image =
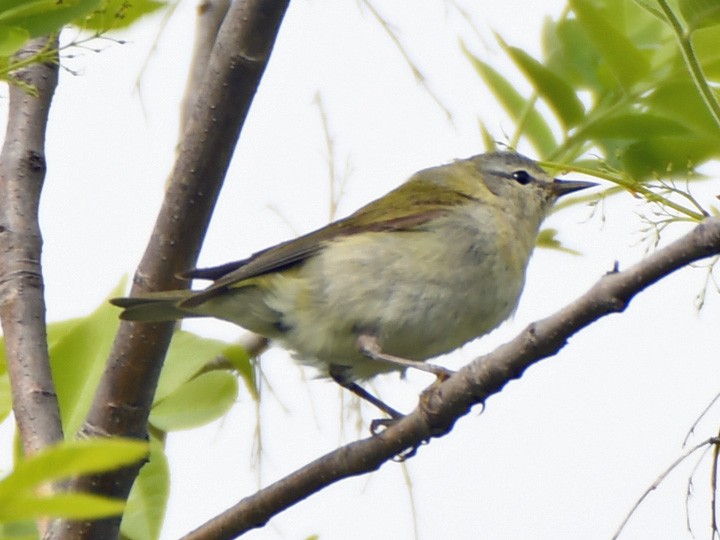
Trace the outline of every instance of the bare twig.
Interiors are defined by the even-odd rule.
[[[265,68],[289,0],[248,0],[233,3],[221,27],[205,71],[205,77],[197,96],[179,147],[178,157],[168,182],[164,201],[143,258],[136,272],[131,294],[176,288],[184,285],[176,275],[194,266],[226,171],[243,124]],[[165,353],[173,332],[173,323],[155,324],[122,323],[117,335],[92,405],[81,431],[81,436],[123,436],[141,438],[146,436],[148,415]],[[138,470],[136,466],[105,475],[78,479],[73,488],[118,497],[126,497]],[[53,538],[113,538],[117,536],[119,518],[89,522],[57,522],[53,530]]]
[[[613,540],[617,539],[628,522],[634,513],[651,492],[655,490],[667,477],[671,472],[691,455],[698,450],[711,445],[717,446],[719,439],[712,437],[688,449],[660,474],[656,480],[652,483],[640,497],[628,513],[623,521],[616,531],[613,536]]]
[[[51,377],[47,347],[45,319],[44,287],[41,266],[42,239],[38,221],[38,205],[46,170],[44,144],[49,109],[58,80],[58,67],[56,63],[34,64],[14,72],[13,77],[21,84],[11,84],[9,90],[9,115],[4,145],[0,157],[0,288],[0,309],[16,420],[25,452],[31,454],[63,438],[57,400]],[[32,56],[50,47],[57,49],[56,41],[40,38],[29,42],[20,54],[21,57]],[[35,97],[28,92],[27,88],[33,88]]]
[[[265,524],[271,517],[322,489],[342,479],[374,471],[391,459],[417,447],[432,437],[440,437],[449,432],[457,419],[468,413],[473,405],[484,403],[488,397],[499,392],[510,380],[519,378],[529,366],[557,353],[573,334],[603,316],[623,310],[637,293],[678,269],[692,262],[720,252],[720,218],[711,218],[699,224],[687,235],[624,271],[609,273],[580,298],[552,316],[532,324],[514,339],[487,355],[476,359],[443,382],[435,383],[422,394],[417,409],[391,425],[379,434],[344,446],[322,457],[275,483],[246,498],[185,536],[185,540],[228,539]]]
[[[17,82],[9,88],[9,113],[4,144],[0,158],[0,280],[0,310],[15,417],[24,451],[29,455],[61,440],[63,436],[57,397],[51,375],[47,343],[43,278],[41,264],[42,239],[38,219],[38,206],[46,171],[45,136],[50,105],[58,80],[58,65],[55,61],[48,63],[32,63],[14,72],[11,77]],[[57,39],[39,38],[30,41],[16,57],[18,61],[35,56],[44,51],[57,51]],[[41,520],[38,524],[41,533],[46,529],[47,523]]]
[[[362,3],[378,23],[387,35],[409,67],[416,82],[420,85],[443,112],[450,122],[454,122],[452,113],[435,91],[430,86],[427,79],[423,73],[412,59],[394,27],[378,12],[371,0],[362,0]]]
[[[690,439],[694,434],[695,430],[701,421],[710,410],[713,406],[720,398],[720,393],[717,393],[711,400],[708,404],[698,416],[689,429],[683,442],[683,447],[688,443]]]
[[[190,117],[194,109],[195,100],[201,91],[209,58],[216,41],[220,27],[230,7],[230,0],[200,0],[197,9],[197,16],[193,54],[190,70],[185,91],[181,105],[180,116],[180,135],[182,135],[189,122]]]

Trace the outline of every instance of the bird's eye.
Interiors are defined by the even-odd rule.
[[[524,170],[519,170],[512,173],[510,177],[522,185],[526,185],[532,180],[532,176],[528,172]]]

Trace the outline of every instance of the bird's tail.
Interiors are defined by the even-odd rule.
[[[184,290],[175,290],[150,293],[141,296],[131,297],[123,297],[111,299],[110,303],[123,309],[119,317],[124,320],[150,322],[172,321],[187,317],[199,316],[181,308],[180,304],[192,295],[194,291]]]

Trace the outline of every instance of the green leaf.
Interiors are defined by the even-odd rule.
[[[110,498],[92,494],[78,493],[67,493],[47,496],[19,495],[5,502],[0,508],[0,521],[16,521],[42,517],[53,517],[73,519],[91,519],[102,518],[121,514],[126,506],[123,499]]]
[[[247,351],[242,347],[238,345],[230,345],[224,349],[222,353],[223,357],[227,359],[239,373],[252,397],[257,401],[259,397],[257,390],[254,370]]]
[[[48,448],[32,456],[20,460],[12,472],[0,481],[0,521],[18,521],[42,516],[61,517],[76,519],[89,519],[121,514],[125,506],[125,501],[84,493],[54,493],[50,491],[50,483],[76,476],[112,470],[135,463],[147,454],[148,446],[144,441],[114,438],[110,439],[97,439],[63,442]]]
[[[151,440],[151,446],[150,459],[142,468],[134,483],[128,498],[126,509],[123,515],[121,526],[122,538],[134,540],[155,540],[159,538],[164,518],[170,491],[170,474],[168,462],[161,443],[156,440]]]
[[[225,342],[201,337],[186,331],[179,331],[174,334],[160,377],[155,396],[156,403],[161,401],[195,376],[210,362],[217,357],[222,356],[230,349],[230,354],[241,364],[240,356],[242,353],[234,349]]]
[[[588,37],[576,19],[563,19],[557,22],[547,18],[543,30],[543,46],[547,67],[566,80],[572,81],[575,87],[594,89],[598,92],[604,90],[598,78],[598,66],[600,62],[600,56],[593,46],[588,46]]]
[[[0,423],[2,423],[9,415],[12,410],[12,398],[10,384],[8,375],[6,374],[0,374]],[[4,346],[1,343],[0,347]]]
[[[25,28],[0,25],[0,56],[10,56],[20,49],[30,37],[29,33]]]
[[[657,176],[685,176],[696,166],[705,161],[710,157],[718,154],[718,140],[699,136],[688,136],[686,137],[669,137],[657,138],[640,141],[629,146],[620,155],[621,162],[626,171],[636,178],[641,179]]]
[[[538,235],[536,243],[537,247],[556,250],[565,253],[573,255],[581,255],[578,251],[572,249],[564,246],[562,244],[557,238],[558,231],[555,229],[547,228],[541,230]]]
[[[634,0],[635,3],[647,12],[664,22],[666,22],[666,18],[662,11],[657,8],[657,4],[655,0]]]
[[[64,431],[67,437],[73,437],[81,425],[91,405],[94,394],[105,367],[106,362],[119,322],[117,309],[104,300],[97,310],[87,317],[49,325],[49,348],[53,378],[57,391]],[[124,288],[124,281],[111,292],[110,298],[120,295]]]
[[[110,439],[92,439],[63,442],[48,448],[34,455],[20,460],[13,471],[0,482],[0,508],[5,501],[11,499],[23,491],[31,491],[40,485],[70,477],[116,469],[136,462],[146,455],[148,450],[147,443],[132,439],[114,438]]]
[[[585,111],[582,103],[571,86],[561,78],[521,49],[506,45],[498,35],[497,37],[504,49],[515,63],[529,79],[538,94],[545,100],[561,121],[566,130],[576,125],[583,119]]]
[[[497,150],[497,145],[495,140],[492,136],[484,122],[479,121],[479,125],[481,136],[483,143],[483,147],[486,152],[493,152]]]
[[[635,112],[630,112],[607,117],[603,117],[583,128],[583,136],[593,139],[598,138],[606,138],[636,140],[671,135],[678,135],[691,134],[691,129],[672,119],[662,116],[651,114]]]
[[[226,372],[214,371],[203,374],[179,387],[175,392],[153,406],[150,415],[150,421],[154,427],[166,432],[194,428],[208,423],[220,417],[228,411],[237,398],[238,386],[236,377]]]
[[[672,119],[689,127],[694,130],[713,137],[720,137],[720,130],[709,112],[705,103],[699,95],[697,89],[693,83],[687,79],[668,81],[658,85],[652,93],[645,98],[645,103],[653,114],[661,115]]]
[[[164,8],[168,5],[166,2],[151,0],[102,0],[99,8],[88,16],[80,20],[74,22],[74,25],[86,30],[92,30],[100,33],[115,30],[126,28],[142,17]]]
[[[487,64],[471,54],[467,49],[463,49],[466,55],[470,60],[478,73],[507,112],[516,122],[520,121],[526,112],[528,103],[515,89],[511,83],[498,72]],[[524,125],[524,132],[528,139],[542,157],[550,155],[557,146],[555,139],[549,126],[541,115],[534,108],[529,110]]]
[[[603,59],[604,63],[622,87],[627,90],[649,73],[650,65],[648,59],[625,34],[608,22],[608,10],[602,12],[595,8],[591,0],[570,0],[570,5],[587,35],[595,46]]]
[[[15,521],[4,523],[0,522],[0,537],[4,540],[38,540],[38,532],[34,521],[28,520],[26,521]]]
[[[695,53],[701,65],[704,74],[707,79],[713,81],[720,79],[720,29],[716,28],[705,28],[694,33],[692,42]],[[683,64],[683,75],[686,69]]]
[[[678,0],[679,9],[688,25],[690,31],[713,26],[720,25],[720,3],[716,0]]]
[[[0,3],[0,25],[5,26],[23,28],[33,37],[49,34],[59,31],[63,26],[80,17],[84,16],[97,8],[100,0],[6,0]]]

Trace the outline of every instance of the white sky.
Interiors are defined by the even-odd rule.
[[[402,466],[391,462],[374,475],[342,482],[296,506],[247,537],[254,539],[299,539],[315,533],[323,539],[414,538],[410,496],[415,500],[420,538],[608,538],[643,491],[678,454],[687,429],[718,390],[717,297],[711,294],[705,310],[697,315],[692,302],[705,277],[701,270],[684,270],[637,298],[624,314],[609,317],[573,338],[557,358],[541,363],[488,402],[486,412],[465,417],[450,435],[423,448],[405,465],[413,486],[409,491]],[[338,214],[344,215],[392,188],[416,170],[482,151],[477,122],[481,116],[498,139],[513,130],[458,50],[458,32],[467,40],[470,48],[499,67],[508,65],[492,42],[491,27],[511,43],[539,53],[538,38],[544,13],[558,13],[564,3],[515,0],[462,1],[479,22],[483,43],[457,16],[447,17],[442,1],[382,3],[387,17],[401,31],[402,41],[456,121],[451,125],[425,91],[416,84],[400,55],[371,16],[352,1],[295,0],[290,8],[233,163],[201,257],[202,265],[223,263],[324,224],[328,218],[328,177],[320,118],[312,98],[321,91],[340,158],[349,160],[352,172]],[[157,51],[149,52],[158,31],[158,17],[138,26],[123,45],[105,41],[89,43],[103,51],[74,50],[66,64],[79,74],[63,73],[53,108],[47,149],[49,169],[42,204],[48,315],[51,322],[88,313],[107,295],[123,274],[131,273],[143,250],[173,158],[179,106],[190,48],[195,6],[189,3],[181,6],[160,37]],[[176,538],[255,490],[259,477],[265,485],[358,435],[353,415],[341,428],[341,395],[336,386],[301,372],[283,351],[272,351],[262,358],[275,395],[266,394],[261,413],[264,455],[259,471],[253,464],[254,407],[244,393],[227,418],[203,429],[171,436],[168,444],[173,476],[173,490],[163,538]],[[514,321],[442,362],[456,367],[513,336],[530,321],[548,315],[586,290],[618,260],[622,269],[644,254],[637,201],[625,195],[605,205],[605,221],[581,208],[553,217],[545,224],[559,229],[565,243],[585,254],[581,258],[541,250],[531,262],[526,291]],[[685,536],[685,484],[692,460],[650,496],[626,530],[625,538],[677,538]],[[377,389],[391,405],[410,411],[429,377],[411,373],[405,382],[392,375],[378,381]],[[697,533],[708,531],[708,461],[696,473],[690,512]],[[243,331],[225,323],[204,321],[191,327],[206,334],[232,340]],[[714,434],[718,409],[699,428],[697,441]],[[9,445],[3,443],[1,468],[9,466]],[[0,427],[0,441],[10,441],[8,423]],[[374,411],[365,411],[364,435]]]

